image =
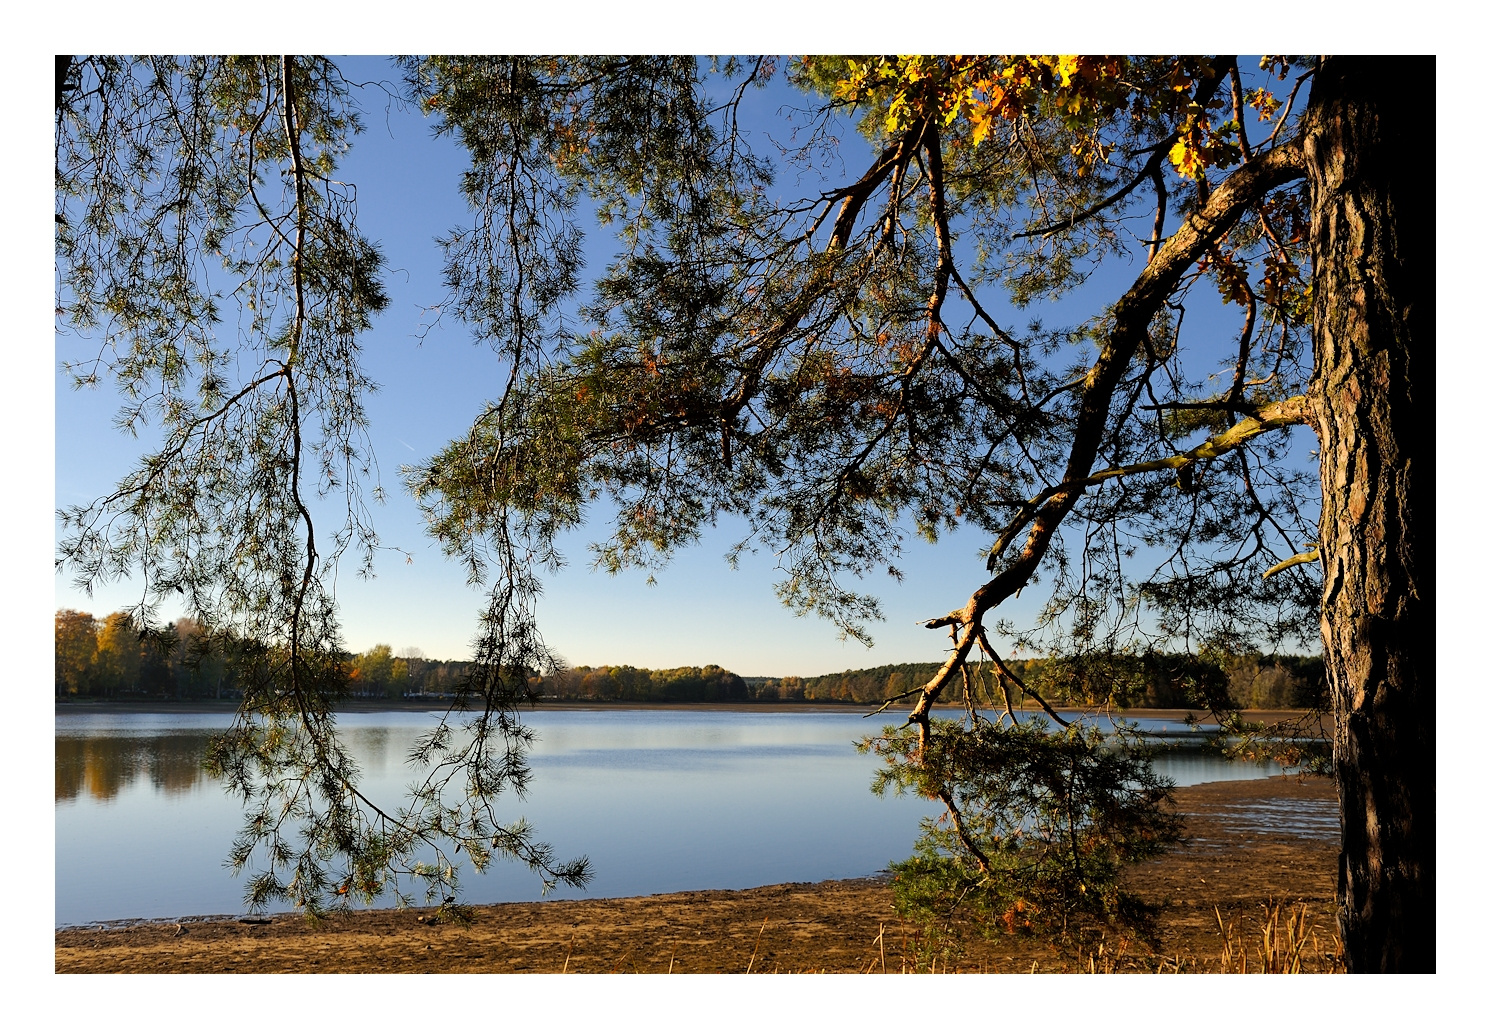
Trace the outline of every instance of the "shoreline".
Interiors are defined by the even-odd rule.
[[[915,928],[899,919],[887,876],[808,883],[784,883],[737,890],[700,890],[635,897],[546,900],[471,906],[466,924],[442,921],[431,908],[382,908],[332,912],[314,926],[293,911],[260,918],[221,915],[95,924],[54,930],[55,972],[530,972],[878,972],[916,969]],[[1185,817],[1189,844],[1124,872],[1126,885],[1157,912],[1157,934],[1151,943],[1112,929],[1061,948],[1024,937],[968,935],[948,972],[1084,971],[1223,971],[1224,929],[1237,949],[1255,950],[1272,901],[1283,905],[1281,919],[1303,904],[1311,942],[1304,954],[1306,971],[1336,971],[1333,915],[1338,833],[1322,833],[1289,814],[1307,810],[1318,816],[1335,810],[1335,786],[1326,780],[1279,777],[1208,783],[1177,790],[1177,809]]]
[[[688,711],[766,713],[873,713],[880,705],[825,702],[749,702],[739,703],[705,702],[648,703],[587,701],[545,701],[523,708],[529,711]],[[121,714],[233,714],[238,710],[236,701],[189,700],[185,701],[152,700],[128,701],[71,701],[54,703],[54,716],[112,713]],[[447,711],[450,706],[448,701],[397,702],[370,700],[352,702],[335,709],[338,714]],[[1177,708],[1130,708],[1112,712],[1118,717],[1127,719],[1150,718],[1179,721],[1191,716],[1200,725],[1216,725],[1218,720],[1207,710]],[[1244,709],[1237,712],[1246,719],[1269,724],[1309,713],[1300,709]],[[1061,713],[1085,713],[1090,709],[1058,706],[1054,708]],[[945,710],[962,710],[961,704],[943,704]],[[1018,710],[1038,714],[1039,708],[1028,706]],[[899,707],[886,708],[887,713],[897,712]]]
[[[674,703],[653,703],[582,701],[544,701],[521,707],[526,711],[561,710],[608,711],[687,710],[711,711],[786,712],[794,711],[823,712],[841,711],[854,712],[873,711],[877,705],[808,702],[800,703],[767,702],[725,703],[720,702]],[[144,701],[59,702],[54,705],[56,715],[107,713],[171,714],[235,713],[237,702],[204,700],[176,701],[151,700]],[[450,702],[439,700],[403,702],[370,700],[352,702],[336,707],[336,714],[419,712],[441,712],[450,710]]]

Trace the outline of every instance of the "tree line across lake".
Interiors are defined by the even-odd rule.
[[[1205,652],[1199,655],[1169,654],[1087,656],[1082,658],[1009,660],[1007,667],[1018,679],[1051,703],[1090,703],[1094,697],[1117,697],[1125,707],[1312,708],[1323,702],[1324,672],[1319,656]],[[143,633],[129,612],[116,612],[101,620],[85,612],[58,610],[55,621],[55,695],[57,699],[238,699],[232,644],[213,638],[187,617],[164,629]],[[552,700],[629,703],[880,703],[917,688],[938,670],[935,662],[879,666],[819,676],[743,677],[716,665],[655,669],[626,666],[574,667],[529,676],[535,695]],[[471,661],[429,659],[415,646],[395,651],[380,643],[362,653],[344,655],[348,696],[362,700],[409,701],[453,695],[471,671]],[[969,681],[979,703],[998,705],[1004,701],[995,676],[975,667]],[[1011,698],[1019,704],[1022,692],[1015,686]]]

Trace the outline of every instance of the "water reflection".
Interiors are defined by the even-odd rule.
[[[660,725],[652,711],[544,712],[528,717],[541,731],[534,755],[535,765],[622,769],[627,767],[717,769],[766,749],[777,758],[827,757],[844,752],[849,733],[825,739],[818,721],[793,715],[770,717],[731,714],[719,719],[669,719]],[[209,780],[203,765],[212,730],[146,725],[122,730],[112,725],[89,726],[88,735],[58,735],[55,739],[55,801],[71,801],[86,793],[94,801],[108,802],[140,780],[168,797],[189,793]],[[346,716],[342,726],[345,742],[364,772],[379,778],[411,775],[404,763],[416,729],[397,715],[398,725],[376,724],[377,716]],[[1162,749],[1155,761],[1156,770],[1183,786],[1202,781],[1251,778],[1282,772],[1273,762],[1228,764],[1211,753],[1184,747]]]
[[[108,803],[139,780],[148,781],[155,790],[168,796],[185,794],[199,788],[208,777],[202,765],[211,735],[203,731],[144,736],[60,736],[55,739],[55,799],[59,802],[77,799],[84,792],[93,800]]]
[[[879,761],[854,749],[853,741],[879,729],[857,713],[541,710],[526,717],[540,737],[532,755],[535,778],[525,800],[504,796],[501,811],[506,818],[526,817],[562,859],[587,854],[598,876],[586,892],[560,890],[556,897],[618,897],[679,890],[729,888],[868,875],[909,854],[923,818],[940,815],[940,807],[916,797],[875,797],[868,788]],[[244,811],[201,766],[212,733],[228,726],[229,716],[86,713],[56,718],[56,920],[61,925],[116,918],[179,916],[240,911],[244,882],[226,872],[222,863]],[[403,804],[413,773],[405,759],[418,736],[436,723],[433,712],[344,714],[337,722],[362,773],[361,787],[380,804]],[[539,882],[521,866],[499,861],[487,874],[466,877],[466,897],[474,903],[539,899]],[[1227,764],[1214,754],[1180,750],[1163,754],[1157,768],[1180,784],[1264,775],[1272,769]]]
[[[357,753],[363,766],[382,768],[388,764],[390,735],[390,728],[379,726],[356,727],[347,731],[348,746]],[[402,760],[405,755],[399,754],[397,759]]]

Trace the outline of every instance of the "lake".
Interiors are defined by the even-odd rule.
[[[942,806],[913,797],[875,797],[867,788],[880,761],[855,750],[852,742],[900,717],[865,719],[856,711],[540,710],[524,715],[540,736],[530,756],[535,778],[524,802],[508,800],[500,808],[509,820],[525,816],[561,859],[588,854],[596,875],[588,890],[558,889],[550,897],[613,897],[702,889],[729,889],[870,875],[909,855],[922,818],[941,814]],[[242,811],[200,767],[209,734],[227,725],[227,715],[111,713],[94,709],[55,717],[56,925],[76,925],[108,920],[241,913],[243,883],[222,866]],[[435,723],[433,711],[342,714],[338,721],[364,772],[363,789],[380,802],[397,803],[411,775],[403,760],[417,735]],[[1232,764],[1206,753],[1180,751],[1164,755],[1155,767],[1181,785],[1278,774],[1277,766]],[[463,876],[463,899],[475,903],[539,900],[540,882],[523,867],[496,861],[486,874]],[[1139,719],[1144,728],[1182,735],[1182,723]]]

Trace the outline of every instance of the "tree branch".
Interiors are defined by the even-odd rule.
[[[1037,236],[1045,238],[1071,229],[1117,203],[1131,193],[1144,181],[1159,172],[1168,149],[1179,136],[1173,134],[1151,156],[1133,179],[1120,189],[1096,204],[1058,222],[1045,224],[1034,229],[1012,234],[1011,239],[1019,239]]]
[[[919,120],[908,127],[893,146],[887,148],[859,181],[841,191],[844,198],[834,224],[827,250],[845,249],[857,217],[864,204],[893,169],[904,165],[919,145],[927,123]]]
[[[1068,230],[1112,206],[1132,192],[1145,180],[1160,173],[1170,149],[1179,138],[1178,132],[1173,132],[1162,141],[1155,145],[1149,159],[1129,183],[1100,202],[1059,222],[1049,223],[1035,229],[1013,234],[1012,239],[1026,238],[1038,235],[1047,238],[1055,233]],[[1220,58],[1223,63],[1216,76],[1202,82],[1195,95],[1194,102],[1204,108],[1218,89],[1229,65],[1235,71],[1236,57]]]
[[[1300,395],[1254,409],[1251,415],[1225,431],[1214,435],[1191,450],[1165,458],[1105,469],[1075,481],[1065,481],[1049,488],[1028,501],[993,546],[988,561],[990,571],[1000,555],[1013,539],[1036,515],[1041,506],[1054,497],[1075,489],[1080,490],[1112,478],[1163,470],[1180,470],[1201,461],[1216,458],[1261,434],[1299,424],[1313,424],[1306,396]],[[1243,405],[1219,402],[1172,406],[1211,408],[1236,411],[1246,409]]]
[[[1233,171],[1168,239],[1113,309],[1113,324],[1099,357],[1086,375],[1084,392],[1063,481],[1025,505],[991,551],[989,569],[1018,532],[1030,526],[1025,546],[1017,559],[972,594],[962,609],[924,624],[929,628],[952,625],[958,645],[923,688],[923,695],[908,721],[920,722],[924,741],[928,736],[927,711],[973,647],[982,615],[1019,591],[1037,570],[1059,526],[1088,486],[1109,477],[1165,467],[1177,467],[1229,450],[1266,429],[1308,421],[1302,397],[1281,402],[1206,442],[1189,454],[1092,475],[1091,470],[1105,432],[1113,395],[1158,311],[1187,271],[1221,235],[1233,226],[1247,208],[1277,186],[1304,176],[1304,155],[1298,144],[1285,144]]]
[[[1303,564],[1321,561],[1321,554],[1318,544],[1309,550],[1292,556],[1272,566],[1264,572],[1261,578],[1266,579],[1271,576],[1290,567]]]
[[[1069,726],[1070,722],[1057,713],[1035,690],[1030,687],[1018,676],[1013,673],[989,643],[984,629],[980,626],[977,635],[978,642],[982,650],[995,664],[1001,676],[1015,683],[1023,693],[1032,697],[1056,722],[1065,727]]]

